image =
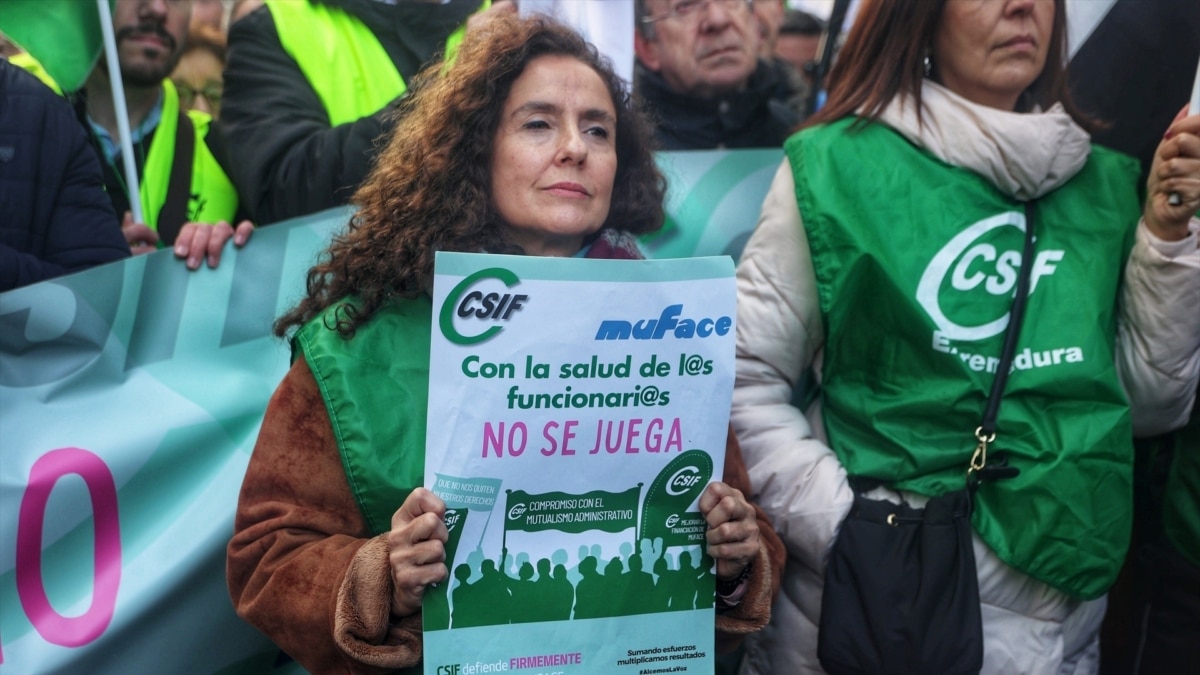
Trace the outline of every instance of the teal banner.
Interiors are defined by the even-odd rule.
[[[243,250],[227,249],[219,269],[190,272],[167,250],[0,294],[0,673],[181,674],[298,673],[266,638],[235,616],[225,584],[225,554],[242,479],[269,397],[289,366],[289,346],[271,335],[272,320],[301,298],[305,274],[333,232],[345,226],[350,210],[337,209],[258,230]],[[776,151],[663,153],[659,160],[670,180],[668,229],[644,243],[652,258],[737,254],[756,222],[762,198],[783,153]],[[476,487],[458,508],[462,517],[491,497]]]

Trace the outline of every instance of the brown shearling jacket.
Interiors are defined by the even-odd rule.
[[[422,657],[421,613],[399,618],[391,617],[392,580],[389,567],[386,535],[372,537],[349,487],[323,399],[305,360],[298,358],[271,398],[243,483],[235,523],[235,533],[227,548],[227,580],[236,613],[270,637],[277,645],[312,673],[385,673],[418,665]],[[716,616],[718,650],[732,650],[744,635],[758,630],[769,621],[771,602],[778,589],[786,552],[762,509],[755,505],[760,531],[760,551],[741,604]],[[735,437],[729,432],[723,482],[751,495],[749,477]]]

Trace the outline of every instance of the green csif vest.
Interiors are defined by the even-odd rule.
[[[344,124],[375,113],[406,92],[407,85],[384,48],[369,28],[357,18],[337,7],[297,0],[266,0],[285,52],[294,59],[320,99],[333,126]],[[464,24],[448,38],[446,44],[447,61],[452,61],[467,29]],[[484,0],[480,9],[490,7],[490,0]]]
[[[424,459],[432,317],[432,300],[427,296],[389,302],[347,341],[329,327],[334,325],[334,311],[344,303],[336,303],[302,327],[293,338],[293,357],[304,357],[324,399],[350,488],[373,535],[389,531],[392,516],[413,489],[424,484]]]
[[[187,217],[189,222],[212,223],[223,221],[233,223],[238,204],[236,189],[208,148],[204,140],[211,123],[211,116],[199,111],[186,111],[194,128],[195,138]],[[175,160],[175,142],[180,108],[178,95],[173,83],[166,78],[163,82],[163,106],[161,116],[145,160],[139,194],[146,226],[157,231],[160,212],[166,202],[172,167]]]
[[[823,414],[831,446],[850,475],[876,477],[899,489],[932,496],[961,488],[999,356],[1021,259],[1024,228],[1023,207],[978,175],[942,162],[879,123],[851,132],[848,119],[795,134],[785,145],[812,254],[826,334],[822,390]],[[1072,596],[1090,599],[1102,595],[1115,579],[1128,545],[1131,522],[1132,436],[1127,402],[1116,375],[1113,355],[1118,287],[1139,211],[1135,190],[1137,165],[1129,158],[1095,147],[1085,167],[1065,185],[1038,200],[1036,243],[1029,302],[992,449],[1006,452],[1021,475],[981,486],[972,523],[985,542],[1007,563]]]

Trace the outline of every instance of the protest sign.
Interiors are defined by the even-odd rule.
[[[635,673],[651,664],[670,664],[685,672],[712,672],[714,627],[712,562],[703,555],[705,526],[697,520],[697,499],[723,465],[733,381],[735,293],[732,262],[728,257],[654,261],[568,259],[438,253],[434,289],[425,483],[447,502],[449,581],[425,593],[425,672],[492,667],[499,671],[552,668],[562,673]]]

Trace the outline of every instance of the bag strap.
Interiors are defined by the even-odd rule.
[[[182,108],[179,111],[171,170],[166,197],[159,213],[157,230],[162,244],[166,246],[172,245],[188,218],[188,206],[191,188],[195,146],[195,130],[190,118]]]
[[[1035,216],[1035,200],[1031,199],[1025,203],[1025,234],[1021,267],[1014,300],[1010,312],[999,362],[980,426],[976,429],[975,434],[978,444],[974,451],[968,471],[969,483],[972,476],[978,481],[978,472],[986,467],[988,445],[995,441],[998,412],[1011,368],[1028,300],[1034,244]]]

